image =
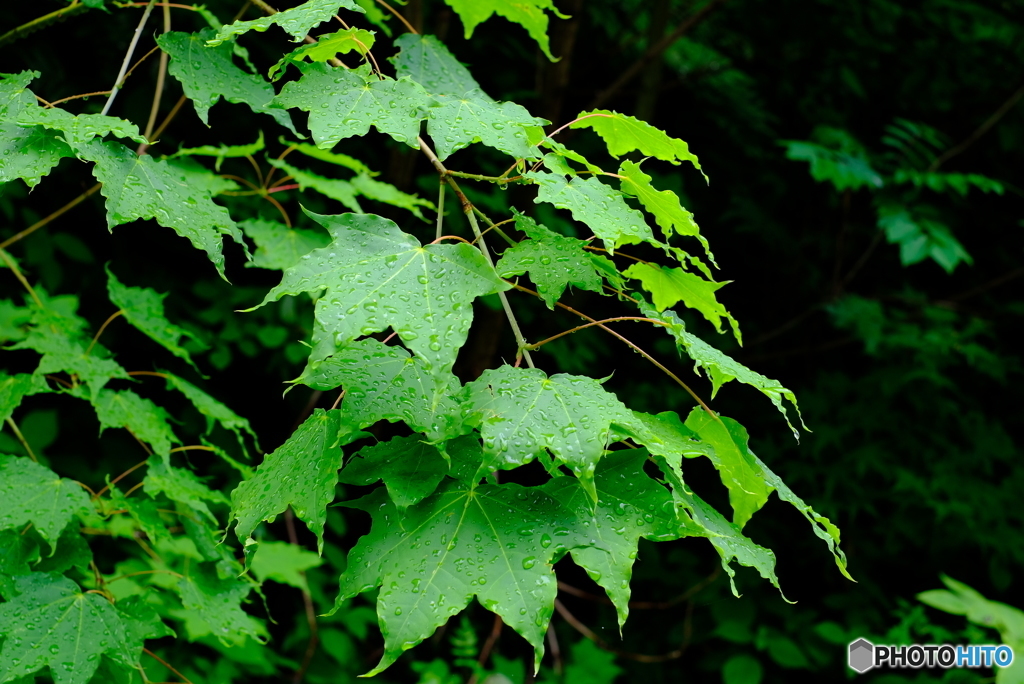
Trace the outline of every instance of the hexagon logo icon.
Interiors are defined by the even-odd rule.
[[[861,674],[873,668],[873,657],[874,645],[865,639],[861,638],[849,644],[848,666],[852,669]]]

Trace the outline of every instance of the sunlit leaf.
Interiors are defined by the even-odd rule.
[[[443,43],[433,36],[406,33],[394,41],[395,46],[400,48],[400,52],[392,58],[397,78],[407,77],[419,84],[431,95],[439,97],[449,97],[458,98],[470,91],[479,90],[480,86],[464,65],[455,58]],[[481,90],[481,97],[489,99]]]
[[[550,60],[555,61],[555,57],[551,54],[548,37],[548,10],[561,19],[569,18],[557,10],[552,0],[526,0],[519,2],[509,2],[505,0],[445,0],[459,15],[465,27],[465,38],[469,39],[473,34],[475,27],[496,13],[514,23],[520,24],[538,44],[541,49]]]
[[[269,69],[268,76],[276,81],[275,74],[291,62],[299,62],[307,59],[311,62],[325,62],[337,56],[351,51],[355,51],[362,55],[366,55],[373,46],[375,39],[375,32],[362,29],[351,27],[334,33],[319,36],[315,43],[305,45],[287,54],[277,63]]]
[[[441,98],[439,106],[430,108],[427,131],[433,141],[438,158],[443,161],[451,154],[475,142],[479,142],[517,158],[537,159],[541,155],[535,146],[530,144],[526,128],[547,125],[547,120],[534,117],[522,106],[510,102],[494,103],[477,89],[456,97]]]
[[[679,268],[669,268],[649,263],[635,263],[621,273],[625,276],[639,280],[645,289],[652,293],[654,305],[659,311],[663,311],[681,301],[688,307],[701,313],[707,320],[713,324],[719,333],[723,332],[722,325],[722,318],[726,319],[731,325],[734,336],[742,345],[742,338],[737,321],[716,298],[716,291],[731,281],[719,282],[710,281]]]
[[[588,112],[581,112],[577,120],[569,128],[589,128],[595,131],[606,143],[609,153],[618,158],[633,151],[676,164],[686,161],[691,162],[696,169],[701,170],[697,157],[690,152],[686,143],[639,119],[612,111],[596,109]]]
[[[236,21],[221,28],[207,44],[213,46],[252,30],[260,32],[265,31],[272,25],[277,25],[290,34],[295,42],[302,40],[311,29],[322,23],[330,20],[341,8],[362,13],[362,8],[353,0],[308,0],[302,4],[269,16],[264,16],[254,20]]]
[[[307,570],[320,566],[323,562],[318,555],[295,544],[272,541],[261,541],[258,546],[258,550],[252,558],[250,565],[251,572],[261,582],[271,580],[308,591],[308,584],[303,573]]]

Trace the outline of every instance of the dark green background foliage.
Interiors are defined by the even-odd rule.
[[[538,0],[524,19],[510,2],[411,0],[393,6],[428,40],[428,49],[448,50],[470,71],[403,62],[421,41],[374,1],[315,1],[360,30],[337,43],[350,68],[369,46],[381,72],[413,80],[366,82],[369,72],[334,69],[275,26],[204,47],[221,25],[265,16],[243,0],[211,0],[203,10],[154,8],[132,63],[160,45],[171,57],[154,124],[168,121],[143,163],[174,164],[190,185],[161,188],[154,211],[138,210],[131,194],[139,188],[116,170],[133,167],[134,131],[90,132],[57,120],[32,97],[0,104],[0,231],[5,257],[28,279],[38,304],[5,265],[0,273],[1,408],[13,411],[0,433],[0,682],[345,682],[406,649],[381,637],[381,618],[394,633],[425,640],[375,678],[395,682],[758,682],[844,681],[847,642],[1007,642],[1024,658],[1024,635],[992,630],[947,614],[977,598],[954,577],[989,599],[1023,606],[1024,508],[1021,504],[1021,338],[1024,313],[1024,7],[999,0]],[[59,20],[32,21],[70,5],[60,0],[7,4],[0,21],[0,70],[48,102],[111,88],[145,3],[79,0]],[[515,580],[540,578],[532,594],[491,570],[470,590],[498,612],[520,599],[527,619],[504,612],[506,627],[478,602],[410,615],[404,593],[426,555],[419,526],[474,522],[516,506],[516,526],[546,542],[543,555],[512,554]],[[451,239],[417,252],[434,238],[438,176],[429,159],[407,143],[420,131],[449,169],[495,177],[524,156],[523,184],[457,179],[469,200],[522,243],[510,248],[491,230],[490,247],[505,250],[496,272],[472,248]],[[337,338],[334,308],[399,259],[420,259],[427,280],[446,264],[473,265],[440,330],[422,328],[429,296],[402,308],[416,280],[395,283],[389,313],[348,313],[351,330]],[[582,112],[607,108],[686,140],[709,184],[684,154],[617,148],[601,117],[554,138],[622,180],[583,172],[567,182],[535,143]],[[734,564],[736,599],[714,547],[680,522],[698,518],[676,487],[671,460],[713,508],[771,551],[786,601],[758,572]],[[540,290],[543,300],[510,290],[507,294],[528,342],[580,325],[556,300],[598,319],[645,315],[663,324],[609,324],[675,372],[720,415],[717,423],[643,357],[594,326],[552,341],[531,352],[547,375],[515,368],[518,345],[496,294],[504,278]],[[131,74],[109,112],[143,129],[163,67],[154,51]],[[614,555],[576,534],[618,502],[639,512],[637,529],[614,540]],[[841,530],[850,583],[771,472]],[[992,671],[870,673],[865,682],[992,682]],[[355,380],[366,367],[430,402],[412,408]],[[578,393],[564,418],[539,411],[510,427],[514,407]],[[794,392],[809,431],[798,441],[765,396],[790,407],[780,383]],[[474,239],[451,189],[446,192],[444,233]],[[659,212],[641,186],[673,191],[700,226],[683,213]],[[103,181],[104,188],[21,239],[4,242]],[[709,361],[718,349],[765,377],[730,375]],[[316,253],[334,238],[367,230],[373,245]],[[99,114],[105,93],[57,105],[76,115]],[[559,428],[585,414],[599,425],[572,439],[573,451]],[[626,191],[630,203],[604,207],[579,193]],[[56,634],[21,655],[31,621]],[[203,212],[208,233],[189,241],[187,217]],[[686,269],[674,281],[629,257]],[[658,308],[601,295],[625,286]],[[351,92],[382,98],[342,116]],[[572,266],[554,274],[537,266],[546,253]],[[72,622],[82,618],[89,639],[70,648]],[[57,166],[19,172],[27,154]],[[623,558],[639,543],[628,592]],[[502,469],[481,485],[481,463]],[[548,647],[535,676],[533,647]]]

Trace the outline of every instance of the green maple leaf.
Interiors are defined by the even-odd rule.
[[[161,225],[171,228],[198,248],[206,252],[223,278],[224,258],[221,251],[222,236],[227,235],[244,245],[241,234],[226,209],[213,203],[208,191],[189,186],[182,172],[176,170],[165,161],[158,161],[147,155],[139,156],[123,145],[116,143],[101,143],[95,140],[77,148],[80,157],[95,162],[93,174],[103,185],[101,191],[106,198],[108,228],[139,219],[154,219]]]
[[[278,25],[293,37],[295,42],[301,41],[312,28],[330,19],[342,8],[361,13],[365,11],[353,0],[309,0],[299,6],[253,20],[235,22],[222,27],[213,39],[206,43],[211,46],[215,46],[234,37],[252,30],[263,32],[273,25]]]
[[[662,471],[670,485],[680,521],[691,535],[707,537],[719,554],[723,568],[729,576],[733,595],[740,596],[734,582],[735,572],[731,565],[734,560],[742,565],[756,569],[761,576],[781,591],[775,571],[775,556],[772,551],[758,545],[742,534],[738,526],[728,521],[716,510],[695,494],[684,482],[678,458],[654,455],[653,459]]]
[[[258,138],[254,143],[242,145],[221,145],[217,146],[205,145],[193,148],[179,148],[174,154],[169,156],[168,159],[195,156],[211,156],[216,158],[215,165],[215,170],[219,172],[223,160],[227,158],[239,158],[253,155],[265,148],[264,134],[259,130]],[[226,182],[231,182],[226,179],[219,179]]]
[[[518,2],[509,2],[505,0],[444,0],[461,16],[465,29],[465,38],[470,39],[476,26],[489,18],[496,13],[510,21],[522,25],[551,61],[557,61],[551,53],[548,38],[548,17],[545,11],[550,11],[558,17],[564,19],[570,18],[558,11],[551,0],[525,0]]]
[[[439,98],[440,106],[430,107],[427,131],[434,143],[438,158],[443,161],[451,154],[477,141],[519,159],[524,158],[535,159],[540,157],[539,150],[529,141],[528,128],[549,124],[547,120],[534,117],[522,106],[511,102],[494,103],[479,90],[473,90],[457,97]]]
[[[431,210],[437,209],[433,203],[416,195],[402,192],[391,184],[375,180],[365,173],[360,173],[349,180],[358,193],[368,199],[411,211],[417,218],[424,219],[419,207],[425,207]]]
[[[96,114],[74,114],[59,108],[44,108],[36,106],[25,110],[17,118],[17,123],[24,125],[38,125],[61,132],[63,140],[73,147],[86,143],[95,138],[112,134],[118,137],[130,139],[138,143],[146,143],[146,139],[140,134],[136,125],[119,118]]]
[[[0,121],[13,122],[21,112],[38,106],[34,95],[28,88],[29,83],[41,75],[39,71],[24,71],[16,74],[0,74]]]
[[[644,242],[657,243],[642,214],[625,203],[622,193],[594,178],[572,177],[568,182],[563,174],[539,172],[529,172],[524,176],[535,181],[540,187],[535,203],[548,202],[558,208],[571,210],[574,219],[587,225],[610,251],[624,244],[636,244]]]
[[[322,537],[327,505],[333,501],[343,457],[340,447],[365,435],[342,423],[340,410],[315,409],[314,413],[295,431],[283,445],[267,456],[253,477],[240,483],[231,495],[232,510],[231,517],[238,521],[235,530],[238,539],[244,542],[262,521],[272,521],[289,506],[317,537],[318,547],[322,552],[323,541]]]
[[[325,62],[333,58],[337,55],[355,51],[362,55],[366,55],[372,47],[375,41],[375,32],[352,27],[334,33],[318,36],[316,43],[305,45],[284,56],[281,60],[270,68],[267,76],[276,81],[275,75],[289,63],[296,63],[307,59],[311,62]]]
[[[245,445],[242,436],[243,431],[248,434],[258,446],[258,439],[248,420],[238,415],[226,406],[192,384],[177,376],[165,372],[168,385],[182,393],[207,420],[207,435],[211,430],[215,422],[225,429],[234,432],[244,453]]]
[[[30,522],[44,539],[52,543],[75,516],[87,513],[92,507],[88,496],[78,484],[70,480],[60,478],[51,470],[27,458],[0,454],[0,496],[4,503],[0,511],[0,529],[23,528]]]
[[[406,33],[393,42],[401,51],[391,59],[395,67],[397,78],[407,77],[419,84],[432,96],[461,98],[467,92],[481,89],[467,68],[454,57],[445,45],[434,36]],[[485,94],[481,96],[489,99]]]
[[[180,82],[186,95],[193,103],[197,114],[202,122],[208,126],[208,110],[223,97],[230,102],[247,104],[254,112],[269,114],[283,126],[297,134],[288,113],[284,110],[268,108],[275,95],[273,87],[259,76],[248,73],[235,65],[232,60],[232,45],[207,46],[207,41],[214,33],[208,28],[193,34],[171,31],[158,36],[157,43],[171,57],[168,72]]]
[[[68,524],[63,530],[56,541],[49,543],[50,548],[49,555],[44,555],[32,565],[35,572],[51,572],[63,574],[73,567],[79,568],[89,572],[89,566],[93,559],[92,552],[77,526]]]
[[[191,187],[207,194],[212,197],[223,193],[240,190],[241,186],[234,181],[216,174],[203,166],[193,158],[183,156],[175,158],[170,158],[166,160],[169,167],[175,172]]]
[[[266,629],[261,623],[243,611],[240,605],[253,588],[249,581],[231,576],[223,578],[211,562],[193,565],[190,573],[178,581],[177,586],[184,609],[192,613],[192,618],[201,620],[208,625],[212,633],[226,645],[240,645],[248,635],[261,643],[267,639]]]
[[[716,298],[715,291],[732,281],[717,282],[706,280],[697,275],[678,268],[667,268],[656,264],[646,263],[635,263],[621,273],[627,277],[639,280],[644,288],[652,294],[655,307],[661,312],[681,301],[686,306],[699,312],[722,334],[722,318],[727,319],[738,342],[742,345],[742,338],[737,321]]]
[[[509,289],[478,250],[464,243],[421,245],[414,237],[401,231],[394,222],[375,215],[342,214],[335,217],[306,213],[332,233],[332,243],[305,256],[297,265],[285,271],[282,282],[268,293],[260,306],[286,295],[327,290],[317,301],[315,311],[317,326],[313,338],[315,344],[308,368],[313,371],[320,360],[340,350],[359,337],[393,328],[411,351],[425,361],[432,372],[442,377],[449,372],[459,349],[464,345],[472,317],[472,301],[477,297]]]
[[[144,489],[151,497],[162,493],[172,500],[186,505],[195,512],[203,515],[214,524],[218,524],[217,518],[210,510],[207,502],[218,504],[228,504],[228,499],[222,492],[208,488],[191,470],[174,467],[163,461],[151,458],[148,464],[147,474],[144,480]]]
[[[651,184],[651,177],[643,173],[638,164],[627,161],[620,166],[621,188],[624,193],[637,197],[646,210],[652,214],[667,239],[674,233],[685,236],[695,236],[701,243],[709,260],[717,266],[706,239],[701,234],[692,214],[682,207],[679,197],[669,190],[656,191]]]
[[[0,184],[21,178],[30,189],[38,184],[63,158],[74,156],[74,152],[57,134],[39,127],[27,128],[16,124],[0,123],[0,158],[4,158],[4,163],[0,169]]]
[[[601,294],[604,274],[617,270],[612,262],[605,257],[585,251],[586,241],[560,235],[524,215],[516,213],[516,228],[526,233],[531,239],[522,241],[515,246],[505,250],[495,268],[501,277],[506,278],[528,272],[549,309],[554,309],[554,305],[569,284]]]
[[[22,374],[10,375],[0,372],[0,422],[6,421],[20,404],[25,396],[41,393],[49,392],[50,388],[42,376],[34,374]]]
[[[163,300],[167,294],[162,295],[148,288],[129,287],[120,283],[108,267],[107,272],[108,279],[107,288],[111,302],[121,310],[126,320],[148,337],[178,357],[186,360],[191,366],[196,367],[188,352],[178,344],[182,336],[197,341],[196,336],[184,329],[171,323],[167,319],[164,312]]]
[[[431,494],[448,471],[450,466],[437,448],[416,436],[396,438],[362,449],[346,465],[340,476],[340,482],[348,484],[369,485],[381,480],[385,483],[390,498],[401,510],[417,503]]]
[[[84,684],[90,680],[99,663],[99,656],[105,653],[115,655],[128,662],[137,662],[137,656],[125,652],[125,628],[121,618],[112,604],[98,594],[84,593],[69,579],[50,573],[34,573],[14,578],[17,596],[0,606],[0,632],[6,637],[0,652],[0,681],[6,682],[25,675],[29,675],[47,666],[56,684]]]
[[[337,200],[349,210],[361,214],[363,211],[356,198],[357,193],[355,187],[347,180],[327,178],[311,172],[297,168],[280,159],[268,159],[269,163],[274,167],[282,170],[293,178],[301,190],[311,188],[329,198]]]
[[[658,541],[666,541],[680,537],[684,531],[677,520],[671,495],[667,489],[644,474],[643,465],[648,455],[644,449],[613,451],[598,464],[595,476],[597,507],[578,481],[568,477],[556,477],[543,486],[543,490],[577,516],[576,528],[591,536],[591,546],[574,547],[570,552],[575,562],[587,571],[590,577],[606,591],[616,608],[620,630],[629,614],[630,582],[633,564],[636,558],[638,542],[641,537]]]
[[[433,495],[401,513],[380,489],[358,501],[345,504],[369,511],[373,519],[370,533],[362,537],[349,554],[346,573],[342,574],[335,610],[347,599],[379,586],[377,612],[386,643],[381,661],[367,676],[379,673],[466,606],[476,596],[483,606],[496,614],[534,647],[537,666],[543,653],[543,644],[557,588],[552,563],[565,552],[574,518],[556,500],[540,490],[512,484],[475,486],[447,479]]]
[[[263,541],[258,544],[258,550],[252,557],[250,565],[251,572],[261,583],[270,580],[290,585],[305,591],[309,590],[304,574],[306,570],[320,566],[324,562],[318,555],[295,544],[272,541]]]
[[[149,444],[155,453],[165,458],[169,457],[172,443],[180,443],[169,424],[170,417],[166,411],[151,401],[141,397],[129,390],[114,391],[105,389],[100,391],[92,402],[100,422],[101,432],[107,428],[125,428],[138,439]]]
[[[126,497],[116,486],[110,485],[110,509],[115,510],[126,510],[138,526],[146,535],[152,543],[157,544],[170,541],[172,537],[158,509],[157,503],[151,498],[139,496]]]
[[[801,499],[750,450],[748,433],[744,427],[731,418],[723,417],[718,421],[714,421],[702,411],[699,416],[696,408],[686,423],[702,440],[712,447],[718,459],[732,461],[733,473],[746,472],[741,475],[743,482],[737,484],[737,488],[743,487],[751,489],[751,499],[745,507],[756,511],[774,490],[780,498],[795,507],[810,523],[815,534],[827,544],[839,569],[846,578],[853,580],[847,570],[846,556],[839,547],[840,531],[829,519],[819,514]],[[756,491],[756,485],[751,486],[754,472],[763,485]],[[735,517],[740,519],[740,509],[736,509]],[[723,470],[723,483],[727,479]],[[730,501],[734,497],[730,488]],[[740,527],[744,523],[735,520]]]
[[[480,423],[486,457],[485,464],[492,468],[510,469],[529,462],[545,449],[550,450],[557,460],[569,466],[580,479],[593,500],[597,498],[593,482],[596,465],[609,441],[611,422],[620,423],[629,419],[630,413],[616,397],[602,388],[600,382],[589,377],[560,374],[549,377],[541,370],[516,368],[507,365],[486,371],[478,379],[466,385],[461,398],[468,424]]]
[[[329,244],[330,239],[323,231],[297,228],[291,228],[281,223],[264,219],[249,219],[239,223],[239,227],[256,243],[256,250],[248,266],[277,270],[284,270],[294,265],[306,254],[315,249]]]
[[[361,429],[372,425],[380,420],[403,421],[414,430],[426,433],[431,440],[442,440],[456,433],[459,420],[457,406],[452,398],[460,391],[460,384],[455,376],[449,373],[439,382],[437,373],[432,373],[419,358],[411,356],[403,347],[385,345],[373,339],[363,339],[353,343],[322,362],[313,373],[299,380],[313,389],[329,391],[343,385],[346,393],[341,408],[347,422]]]
[[[365,68],[348,70],[336,69],[317,63],[301,66],[303,74],[300,80],[287,83],[275,100],[276,105],[283,107],[295,107],[309,112],[309,128],[318,147],[330,148],[342,139],[354,136],[365,136],[371,125],[396,140],[418,149],[419,124],[427,115],[427,109],[433,102],[422,87],[408,79],[377,79]]]
[[[659,311],[641,299],[640,308],[643,316],[662,321],[666,330],[673,336],[680,351],[685,352],[694,362],[695,371],[703,366],[712,384],[712,398],[716,395],[721,386],[730,381],[735,380],[756,388],[768,397],[785,418],[795,437],[799,440],[799,434],[790,422],[783,398],[792,403],[802,424],[802,419],[794,393],[777,381],[766,377],[752,370],[710,345],[700,338],[686,331],[682,320],[672,311]]]
[[[570,128],[592,128],[605,142],[611,155],[618,157],[633,151],[639,151],[646,156],[650,156],[676,164],[687,161],[693,164],[696,169],[701,170],[697,157],[689,151],[687,142],[671,137],[661,130],[641,120],[615,112],[600,109],[587,112],[581,112],[577,121],[571,124]]]
[[[365,163],[346,154],[334,152],[305,143],[298,143],[289,141],[282,137],[279,141],[285,145],[304,155],[349,169],[357,173],[375,177],[380,173],[372,171]]]

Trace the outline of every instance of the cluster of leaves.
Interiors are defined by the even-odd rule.
[[[4,343],[28,371],[2,376],[0,406],[25,455],[0,456],[2,564],[0,568],[0,681],[13,681],[47,667],[57,682],[150,680],[141,658],[146,640],[173,635],[220,650],[233,663],[267,639],[266,623],[242,608],[268,579],[310,591],[303,573],[321,563],[316,555],[266,538],[260,524],[295,514],[316,537],[320,553],[338,483],[374,488],[339,505],[371,514],[371,528],[348,553],[335,605],[353,634],[366,629],[349,599],[372,590],[384,645],[376,675],[476,599],[529,642],[538,668],[557,593],[553,565],[568,554],[611,598],[620,629],[629,614],[630,580],[639,540],[709,539],[730,579],[738,562],[778,586],[774,554],[741,532],[773,492],[801,512],[847,574],[836,527],[795,495],[749,448],[746,429],[700,402],[687,414],[634,412],[591,376],[547,373],[534,366],[527,343],[505,293],[515,289],[556,308],[570,285],[605,297],[629,319],[652,323],[712,381],[713,393],[733,379],[765,394],[786,417],[794,393],[736,361],[691,332],[673,308],[681,303],[722,332],[726,322],[740,343],[738,322],[717,299],[709,246],[675,191],[656,189],[642,159],[702,167],[684,142],[639,119],[603,109],[588,110],[552,133],[520,104],[494,101],[438,38],[411,33],[396,38],[391,77],[374,57],[375,32],[347,27],[283,55],[269,75],[295,77],[280,88],[242,65],[248,58],[236,39],[270,40],[277,25],[298,41],[337,12],[363,13],[353,0],[310,0],[288,11],[188,33],[167,31],[157,41],[203,124],[219,98],[245,105],[302,138],[291,117],[306,111],[312,143],[291,143],[267,164],[351,213],[306,213],[308,228],[231,210],[213,200],[249,192],[219,171],[222,161],[259,154],[266,143],[183,148],[160,159],[146,152],[151,141],[126,119],[52,106],[29,89],[37,71],[5,75],[0,83],[0,120],[4,149],[0,180],[35,186],[67,157],[88,162],[104,199],[108,229],[148,218],[189,240],[225,278],[224,236],[241,246],[254,267],[282,271],[281,280],[255,308],[304,294],[314,301],[308,360],[295,383],[340,395],[331,409],[314,409],[289,438],[254,469],[246,459],[256,437],[249,423],[179,373],[128,370],[97,340],[118,315],[169,354],[193,366],[196,333],[168,320],[161,295],[150,288],[125,286],[107,269],[107,291],[116,313],[98,327],[80,314],[77,296],[51,294],[25,277],[13,255],[0,254],[28,294],[4,301]],[[124,429],[149,453],[140,484],[121,492],[119,475],[95,491],[62,475],[62,462],[35,454],[12,418],[40,394],[81,400],[92,406],[100,429]],[[371,127],[401,144],[424,152],[461,202],[469,237],[443,234],[444,194],[437,205],[375,179],[372,167],[335,148],[340,142],[369,135]],[[473,322],[476,299],[498,296],[516,336],[516,360],[463,383],[452,371]],[[453,178],[462,176],[484,183],[535,187],[535,204],[566,210],[589,240],[562,234],[517,211],[509,219],[517,231],[503,231],[467,199]],[[547,53],[545,2],[451,3],[468,31],[495,12],[524,26]],[[683,459],[707,458],[728,492],[731,519],[697,495],[684,478]],[[497,151],[511,168],[500,177],[449,171],[443,163],[475,144]],[[428,243],[388,218],[363,211],[359,198],[422,217],[424,209],[438,212],[436,239]],[[611,173],[555,139],[564,128],[590,130],[621,164]],[[140,550],[112,568],[84,539],[90,537],[130,540]],[[180,459],[191,450],[216,454],[226,465],[215,487]],[[168,409],[176,401],[202,418],[194,445],[179,437]],[[164,379],[169,393],[159,403],[122,386],[145,375]],[[333,178],[283,161],[293,151],[352,176]],[[614,261],[626,245],[654,255],[622,268]],[[478,223],[509,243],[495,261]],[[270,175],[250,192],[268,199],[286,185],[269,186]],[[274,668],[274,657],[262,650],[249,669]],[[675,245],[679,236],[698,239],[702,255]],[[371,432],[389,423],[403,425],[386,440]],[[236,435],[234,444],[205,438],[215,429]],[[352,68],[337,59],[349,52],[363,61]],[[528,275],[537,292],[508,279]],[[241,550],[222,539],[231,525]],[[215,157],[213,170],[198,160]]]

